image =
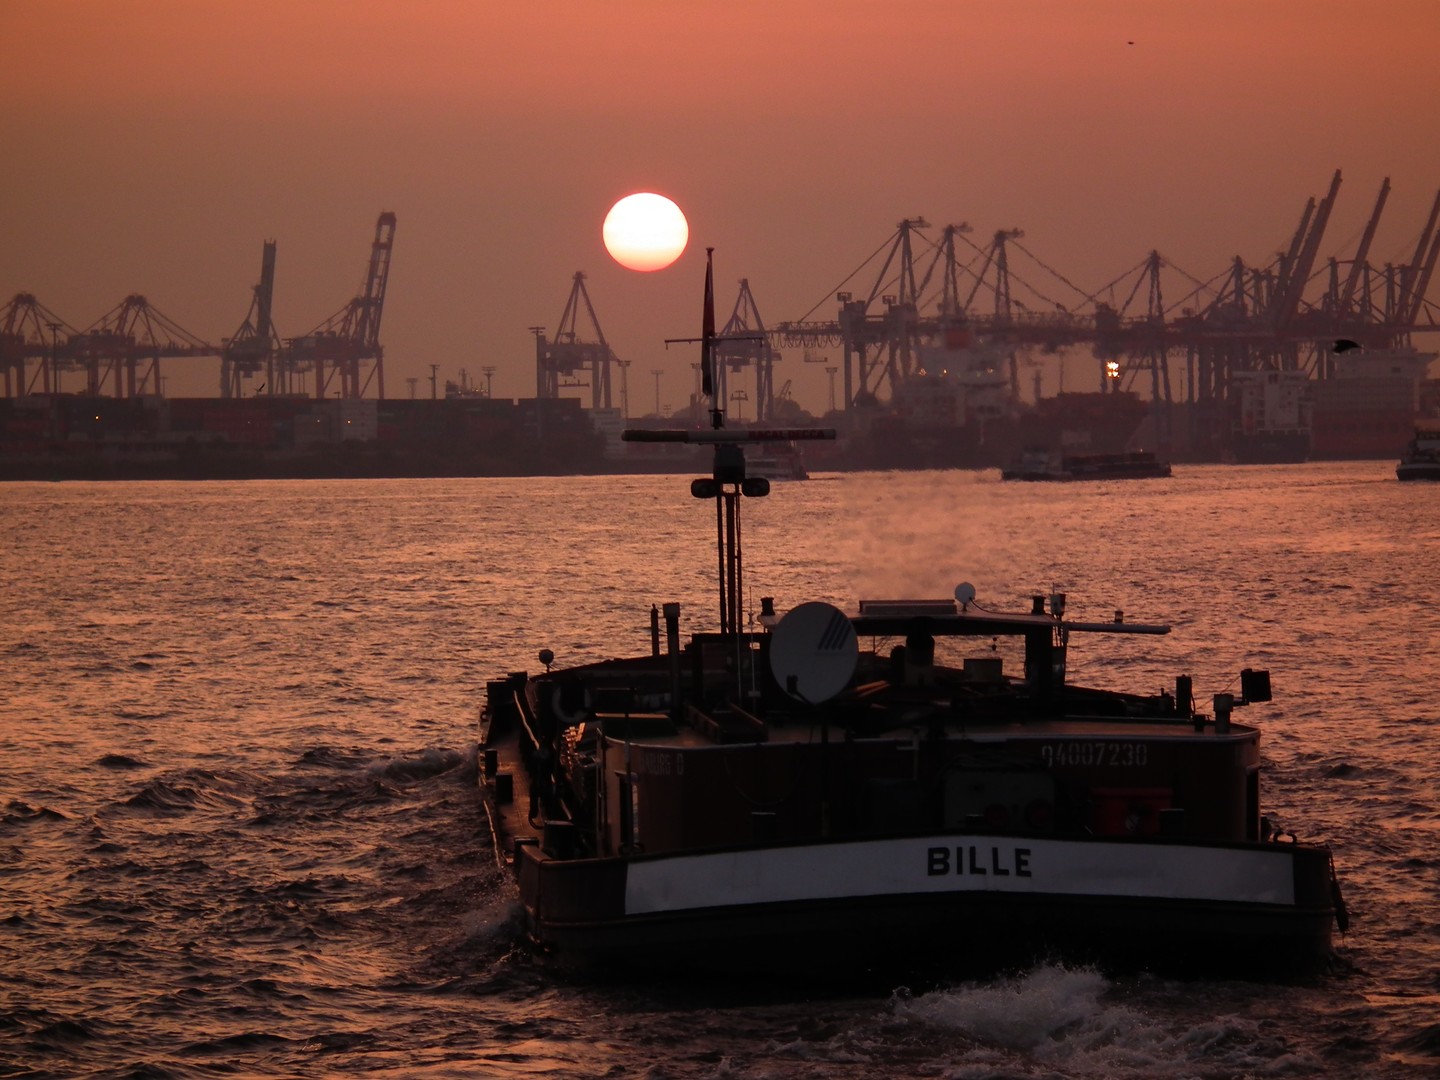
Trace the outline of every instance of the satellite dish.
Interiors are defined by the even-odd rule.
[[[969,603],[973,602],[976,596],[976,590],[972,583],[967,582],[963,582],[955,587],[954,596],[963,609],[967,608]]]
[[[857,636],[849,617],[832,605],[821,602],[806,602],[786,613],[772,632],[769,651],[771,670],[780,687],[800,700],[814,704],[832,699],[848,685],[856,670],[859,653]]]

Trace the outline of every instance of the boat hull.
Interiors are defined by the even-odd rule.
[[[1311,457],[1310,434],[1308,430],[1287,431],[1258,431],[1234,434],[1231,444],[1231,456],[1235,464],[1292,464],[1306,462]]]
[[[1051,957],[1165,971],[1265,972],[1317,965],[1330,955],[1333,915],[1327,850],[1296,844],[1209,844],[945,835],[808,844],[668,856],[556,859],[534,844],[518,849],[520,891],[530,937],[561,960],[588,966],[822,974],[922,970],[938,975],[1024,964]]]
[[[1167,478],[1173,474],[1169,463],[1160,461],[1153,453],[1144,450],[1112,454],[1064,455],[1057,458],[1044,452],[1022,456],[1022,461],[1013,467],[1002,470],[1002,479],[1025,481],[1068,481]]]
[[[1167,464],[1143,465],[1130,468],[1105,469],[1088,471],[1060,469],[1051,470],[1015,468],[1002,470],[1002,479],[1009,481],[1054,481],[1058,482],[1139,479],[1161,479],[1172,477],[1172,468]]]
[[[1419,480],[1440,481],[1440,462],[1401,462],[1396,469],[1397,479],[1403,481],[1415,481]]]

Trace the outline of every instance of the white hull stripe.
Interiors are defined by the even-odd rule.
[[[1271,850],[972,836],[882,840],[668,857],[633,862],[627,867],[625,913],[635,915],[766,903],[981,891],[1098,897],[1104,896],[1289,905],[1295,904],[1293,862],[1283,847]]]

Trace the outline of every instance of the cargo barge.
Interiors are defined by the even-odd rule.
[[[946,975],[1058,956],[1129,968],[1269,974],[1324,964],[1347,918],[1328,847],[1298,841],[1270,818],[1263,801],[1259,729],[1234,718],[1238,707],[1259,707],[1272,698],[1267,671],[1242,670],[1239,694],[1218,693],[1202,712],[1186,674],[1160,693],[1133,693],[1076,684],[1069,679],[1070,649],[1081,638],[1132,646],[1170,631],[1164,624],[1074,618],[1063,594],[1037,595],[1028,611],[996,611],[963,582],[950,598],[861,601],[853,613],[813,600],[784,609],[764,596],[756,624],[742,620],[741,507],[770,488],[747,470],[745,433],[723,431],[717,407],[715,430],[672,437],[714,447],[711,474],[691,481],[690,494],[715,506],[720,612],[715,628],[682,633],[680,604],[651,605],[650,650],[626,657],[563,668],[542,648],[543,674],[515,672],[490,680],[478,718],[478,776],[498,862],[512,878],[528,943],[548,960],[606,971],[659,968],[823,978],[873,972]],[[713,342],[709,331],[702,338],[702,369]]]

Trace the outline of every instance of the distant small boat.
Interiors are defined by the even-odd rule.
[[[1417,427],[1415,434],[1396,468],[1397,478],[1402,481],[1415,480],[1440,480],[1440,421],[1429,425]]]
[[[761,443],[758,453],[746,453],[747,475],[762,477],[772,481],[787,480],[809,480],[801,448],[793,442]]]
[[[1153,452],[1141,451],[1101,454],[1060,454],[1042,450],[1026,451],[1015,465],[1001,472],[1004,480],[1055,481],[1161,478],[1172,476],[1171,464],[1159,460]]]

